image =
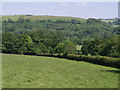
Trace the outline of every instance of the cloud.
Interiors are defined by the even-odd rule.
[[[63,7],[67,7],[70,6],[66,3],[61,3],[60,5]]]
[[[103,9],[99,7],[95,8],[99,11],[101,11]]]
[[[75,3],[70,4],[72,3],[60,3],[60,6],[64,7],[75,6],[84,7],[82,6],[87,6],[87,2],[79,2],[77,3],[73,4]]]
[[[87,3],[85,2],[80,2],[75,5],[82,7],[83,6],[87,6]]]

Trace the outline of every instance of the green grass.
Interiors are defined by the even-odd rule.
[[[2,66],[3,72],[2,71],[3,78],[2,85],[3,83],[3,88],[117,88],[118,86],[118,69],[98,65],[90,64],[91,63],[73,61],[65,59],[51,57],[37,56],[18,55],[14,55],[4,54],[2,55],[3,61],[1,62],[3,62]]]
[[[113,22],[117,20],[118,19],[112,18],[111,19],[107,19],[101,20],[104,22]]]
[[[120,25],[112,25],[112,27],[118,27]]]
[[[24,15],[4,15],[6,16],[2,16],[2,20],[8,20],[8,18],[12,19],[12,20],[16,21],[20,18],[18,17],[24,17]]]
[[[76,48],[76,50],[81,50],[82,46],[83,45],[77,45]]]
[[[20,15],[5,15],[7,16],[2,16],[2,20],[8,20],[8,18],[9,18],[15,21],[18,20],[19,17],[22,17],[26,19],[31,19],[32,21],[41,20],[45,20],[43,19],[47,20],[49,19],[52,20],[50,19],[55,20],[59,20],[57,19],[63,20],[67,20],[76,19],[81,21],[84,22],[87,20],[85,19],[76,17],[72,17],[60,16],[50,16],[44,15],[34,16]]]

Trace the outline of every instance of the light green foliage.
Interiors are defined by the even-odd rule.
[[[54,50],[56,52],[54,53],[63,54],[64,49],[63,46],[64,48],[64,43],[58,43]]]
[[[28,43],[26,44],[30,44],[28,45],[33,44],[32,38],[29,36],[27,36],[26,40]]]
[[[34,56],[16,55],[3,54],[3,62],[2,69],[3,67],[2,80],[3,80],[2,82],[3,88],[118,88],[118,76],[119,70],[114,68],[97,65],[92,64],[84,62],[78,62],[65,59],[56,58],[52,57]]]
[[[65,55],[75,53],[76,49],[76,48],[75,44],[70,41],[66,41],[64,42],[63,51],[64,56]]]
[[[82,45],[77,45],[76,48],[76,50],[81,51]]]
[[[68,54],[75,53],[76,49],[76,48],[75,44],[70,41],[65,41],[62,43],[57,43],[59,44],[55,47],[54,51],[55,49],[55,53],[66,55]]]

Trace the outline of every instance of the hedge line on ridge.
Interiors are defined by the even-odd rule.
[[[55,57],[68,59],[78,61],[83,61],[95,64],[106,66],[112,67],[120,69],[120,59],[119,58],[115,58],[103,56],[93,56],[79,55],[74,55],[70,54],[65,56],[63,55],[55,55],[45,54],[41,54],[37,56],[44,56]]]

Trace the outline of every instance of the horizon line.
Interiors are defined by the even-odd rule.
[[[39,15],[29,14],[16,14],[14,15],[0,15],[1,16],[19,16],[19,15],[23,16],[21,15],[26,16],[53,16],[58,17],[56,16],[61,17],[71,17],[84,19],[94,18],[97,19],[116,19],[117,18],[118,20],[118,17],[103,18],[99,17],[99,18],[94,17],[90,17],[84,18],[86,17],[73,16],[60,15],[46,15],[42,14],[44,15],[37,14]]]

